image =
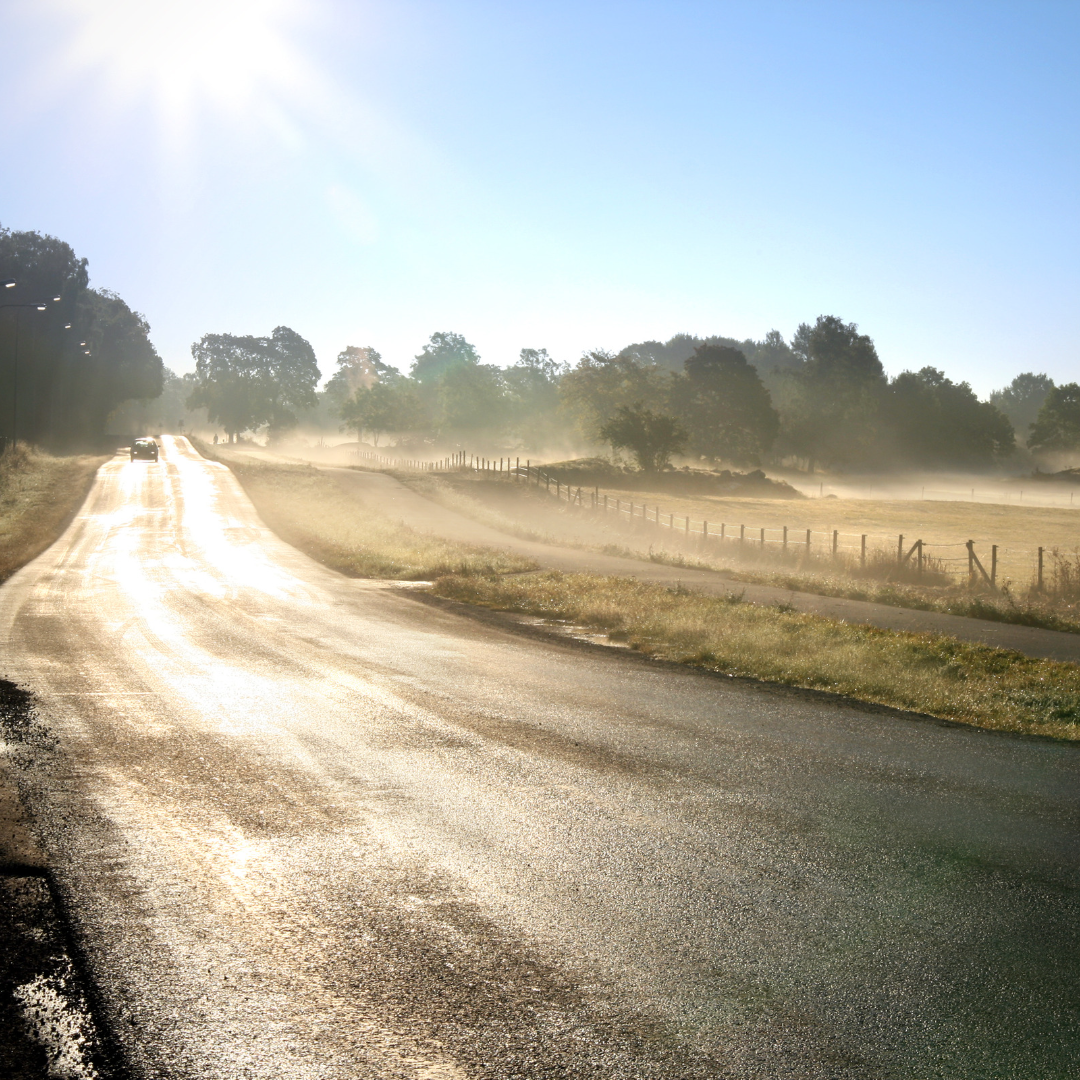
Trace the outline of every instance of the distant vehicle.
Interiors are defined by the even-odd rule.
[[[151,438],[142,438],[137,440],[131,445],[130,454],[131,461],[138,459],[136,458],[156,461],[158,460],[158,446],[155,440]]]

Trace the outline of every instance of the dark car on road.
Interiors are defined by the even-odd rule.
[[[133,443],[130,449],[130,454],[131,462],[137,459],[142,459],[158,461],[158,446],[154,439],[150,438],[139,438]]]

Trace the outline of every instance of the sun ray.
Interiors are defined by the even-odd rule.
[[[305,9],[293,0],[118,0],[59,0],[57,6],[65,15],[71,31],[62,66],[71,75],[94,75],[112,108],[151,103],[168,138],[191,130],[203,115],[235,121],[259,120],[286,112],[285,102],[308,96],[320,80],[296,43]]]

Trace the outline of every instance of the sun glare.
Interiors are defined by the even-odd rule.
[[[113,105],[141,103],[150,98],[175,134],[189,127],[201,111],[241,118],[268,116],[279,108],[287,94],[301,93],[311,78],[294,39],[301,6],[293,0],[70,0],[62,5],[73,32],[63,63],[69,74],[92,73],[101,80]]]

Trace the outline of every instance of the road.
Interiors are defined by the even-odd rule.
[[[344,579],[309,560],[265,530],[229,471],[166,437],[161,463],[107,463],[78,519],[56,545],[0,588],[0,674],[35,694],[36,719],[6,736],[104,1019],[133,1076],[169,1078],[493,1077],[1066,1078],[1080,1071],[1080,757],[1077,747],[855,707],[824,696],[741,683],[558,637],[425,598],[409,587]]]

